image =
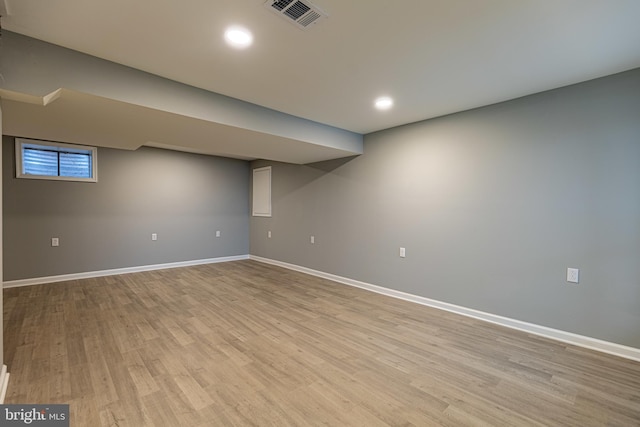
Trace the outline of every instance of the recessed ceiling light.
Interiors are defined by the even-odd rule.
[[[393,105],[393,99],[389,97],[380,97],[376,99],[374,104],[376,109],[381,110],[386,110],[390,109]]]
[[[227,29],[224,34],[225,39],[229,45],[235,48],[243,49],[251,45],[253,41],[253,36],[251,32],[245,28],[237,26],[232,26]]]

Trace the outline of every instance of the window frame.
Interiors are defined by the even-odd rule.
[[[20,138],[16,138],[15,143],[16,167],[16,178],[27,179],[34,179],[60,181],[91,182],[98,182],[97,159],[97,147],[85,146],[48,141]],[[81,177],[66,176],[46,175],[39,175],[24,173],[23,148],[26,145],[30,145],[52,147],[52,151],[76,153],[87,152],[91,158],[91,177],[87,178]]]

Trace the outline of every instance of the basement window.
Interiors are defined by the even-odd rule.
[[[16,143],[16,178],[74,181],[89,182],[97,182],[97,148],[52,142],[17,138]]]

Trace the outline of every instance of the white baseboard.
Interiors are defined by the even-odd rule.
[[[3,365],[1,370],[0,373],[0,404],[4,404],[4,402],[8,386],[9,378],[10,374],[7,371],[7,366]]]
[[[339,276],[288,263],[252,255],[241,255],[170,263],[70,274],[9,281],[3,283],[4,288],[33,285],[114,275],[216,263],[250,259],[304,273],[400,299],[419,304],[440,309],[540,336],[637,361],[640,361],[640,349],[597,339],[501,316],[443,302]],[[5,365],[0,376],[0,385],[6,390],[9,375]]]
[[[35,285],[65,281],[107,276],[132,273],[165,269],[191,266],[249,259],[249,255],[234,256],[213,258],[179,262],[160,264],[141,266],[106,270],[86,272],[35,278],[7,281],[2,284],[4,288]]]
[[[265,263],[274,265],[356,287],[388,296],[447,311],[473,318],[562,342],[605,353],[633,360],[640,361],[640,349],[626,346],[576,334],[488,313],[411,294],[323,272],[300,266],[257,256],[250,255],[250,259]]]

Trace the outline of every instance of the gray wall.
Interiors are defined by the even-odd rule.
[[[252,167],[272,165],[273,218],[251,218],[251,254],[257,255],[507,317],[640,348],[640,68],[628,72],[479,109],[366,135],[364,154],[349,161],[335,161],[303,166],[261,161],[253,162]],[[566,283],[566,267],[580,267],[581,279],[578,285]],[[398,257],[399,246],[407,247],[407,258]],[[309,235],[315,235],[316,244],[309,244]]]
[[[4,136],[3,141],[4,260],[4,281],[193,260],[248,254],[249,241],[249,163],[244,161],[170,151],[144,147],[136,151],[126,151],[98,148],[98,183],[90,183],[20,179],[15,178],[14,138]],[[60,247],[51,247],[50,237],[60,237]],[[151,233],[158,233],[158,241],[151,241]],[[215,238],[215,230],[221,230],[221,237]]]

